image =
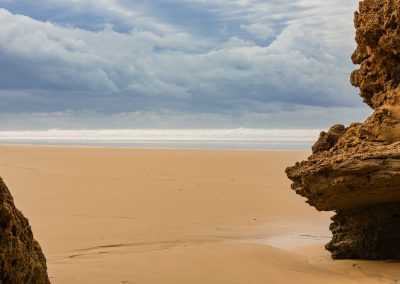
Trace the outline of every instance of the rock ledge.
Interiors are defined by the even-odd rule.
[[[330,228],[334,237],[326,246],[334,258],[393,259],[400,259],[400,0],[364,0],[359,3],[359,11],[355,13],[356,41],[358,46],[352,57],[354,64],[360,64],[360,68],[352,73],[350,82],[361,90],[360,95],[373,110],[373,114],[363,123],[354,123],[348,127],[337,125],[322,133],[312,149],[312,154],[308,159],[286,169],[287,176],[293,181],[292,188],[298,194],[307,198],[307,202],[318,210],[324,211],[337,211]]]

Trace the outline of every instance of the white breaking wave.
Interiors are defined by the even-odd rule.
[[[199,141],[200,142],[310,142],[315,141],[318,137],[320,130],[314,129],[291,129],[279,130],[255,129],[240,128],[236,129],[115,129],[93,130],[62,130],[54,129],[42,131],[0,131],[0,141],[24,141],[28,142],[43,141],[91,141],[134,142],[193,142]]]

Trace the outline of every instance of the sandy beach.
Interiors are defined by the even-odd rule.
[[[290,190],[290,182],[284,174],[285,167],[308,156],[308,152],[196,150],[182,150],[21,146],[0,146],[0,174],[12,192],[16,205],[30,221],[35,237],[40,243],[47,258],[49,277],[53,283],[322,283],[400,283],[400,263],[380,261],[371,262],[355,260],[333,261],[323,247],[330,237],[329,227],[331,212],[319,212],[305,204],[303,199]]]

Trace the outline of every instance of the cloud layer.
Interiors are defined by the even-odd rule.
[[[5,120],[0,127],[8,129],[12,119],[31,117],[30,123],[15,124],[16,128],[61,127],[98,128],[113,120],[111,127],[210,127],[227,126],[288,127],[291,121],[299,127],[325,126],[342,115],[323,115],[323,120],[310,118],[311,114],[350,109],[348,120],[356,119],[366,113],[354,89],[348,84],[349,71],[354,68],[348,59],[353,48],[352,12],[356,8],[343,0],[329,1],[245,1],[166,0],[160,1],[87,0],[83,1],[21,1],[0,0],[0,51],[0,112]],[[285,113],[288,119],[273,119]],[[48,125],[39,118],[47,117]],[[74,121],[73,117],[86,118]]]

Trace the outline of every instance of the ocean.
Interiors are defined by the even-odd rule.
[[[239,128],[235,129],[114,129],[92,130],[63,130],[55,129],[39,131],[0,131],[0,144],[54,145],[77,146],[127,147],[146,148],[182,148],[227,149],[266,150],[309,150],[318,137],[321,130],[317,129],[260,129]]]

